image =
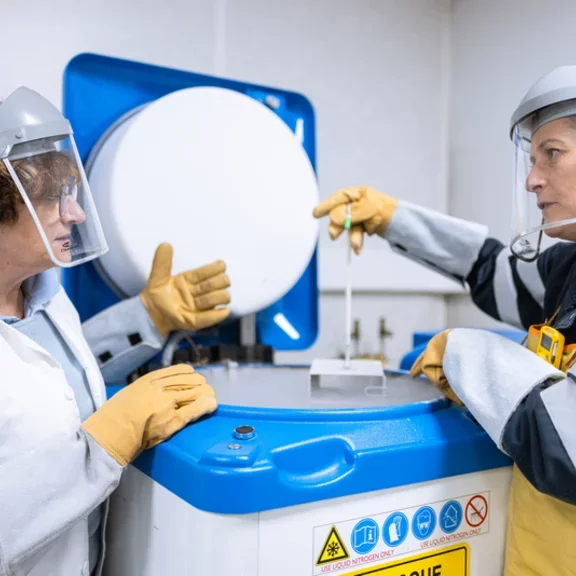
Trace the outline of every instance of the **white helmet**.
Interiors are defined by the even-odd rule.
[[[541,78],[530,88],[512,115],[510,129],[510,134],[515,146],[514,202],[513,225],[511,249],[515,256],[526,261],[534,261],[539,254],[543,231],[569,224],[576,223],[576,213],[573,218],[544,224],[543,216],[537,205],[536,195],[526,189],[527,179],[531,169],[531,144],[534,133],[546,123],[566,117],[576,116],[576,66],[563,66],[552,71]]]
[[[34,91],[21,86],[0,103],[0,158],[19,192],[33,219],[49,256],[54,264],[63,267],[70,267],[93,259],[106,253],[108,249],[69,122],[49,101]]]

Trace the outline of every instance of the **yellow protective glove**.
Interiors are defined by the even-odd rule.
[[[454,392],[448,382],[443,369],[443,359],[447,342],[447,338],[450,330],[446,330],[434,336],[428,343],[427,347],[414,363],[410,370],[410,374],[413,379],[424,374],[437,389],[441,391],[443,395],[458,405],[463,407],[464,405]]]
[[[351,220],[350,243],[356,255],[361,252],[363,243],[363,234],[384,236],[384,232],[396,209],[398,200],[367,186],[358,186],[341,189],[315,207],[313,213],[315,219],[330,215],[329,234],[333,241],[342,234],[347,213],[347,204],[351,203]]]
[[[227,289],[231,284],[226,272],[225,262],[219,261],[172,276],[171,274],[173,255],[173,247],[168,243],[162,243],[157,248],[146,288],[141,292],[140,297],[149,314],[152,321],[161,335],[166,336],[171,330],[200,330],[218,324],[227,318],[230,312],[228,308],[216,308],[216,306],[227,305],[230,301],[230,293]]]
[[[213,388],[208,385],[205,378],[188,365],[180,364],[148,373],[114,395],[87,419],[81,426],[121,465],[126,466],[143,450],[153,447],[167,439],[187,424],[215,411],[218,405]]]

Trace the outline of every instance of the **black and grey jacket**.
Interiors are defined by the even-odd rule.
[[[572,374],[565,375],[525,348],[505,338],[485,330],[455,329],[449,335],[444,360],[444,370],[451,385],[470,411],[502,450],[512,457],[522,472],[539,491],[576,505],[576,377]],[[489,237],[485,227],[450,217],[401,201],[386,231],[386,237],[397,251],[469,286],[473,300],[481,309],[494,318],[521,329],[544,322],[560,309],[552,325],[564,334],[567,344],[576,343],[576,243],[559,243],[543,251],[536,262],[528,263],[516,260],[502,243]]]

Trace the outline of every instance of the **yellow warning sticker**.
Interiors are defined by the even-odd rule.
[[[466,542],[456,546],[442,549],[422,555],[406,558],[389,563],[376,566],[366,567],[358,571],[347,572],[341,576],[469,576],[470,550]]]
[[[332,526],[321,552],[316,563],[317,566],[332,562],[349,558],[349,554],[340,537],[334,525]]]

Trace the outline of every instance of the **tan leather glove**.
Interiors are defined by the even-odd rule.
[[[415,378],[424,374],[438,390],[449,399],[460,406],[465,406],[454,392],[448,382],[443,369],[443,359],[447,342],[447,336],[451,330],[446,330],[434,336],[428,343],[427,347],[414,363],[410,371],[411,378]]]
[[[216,308],[216,306],[227,305],[230,301],[230,293],[227,289],[231,284],[226,272],[225,262],[219,261],[172,276],[171,274],[173,255],[173,248],[168,242],[158,245],[154,258],[151,271],[146,288],[141,292],[140,297],[149,314],[152,321],[161,335],[166,336],[171,330],[200,330],[218,324],[227,318],[230,312],[228,308]]]
[[[167,439],[187,424],[215,411],[218,406],[214,391],[207,383],[203,376],[195,372],[191,366],[181,364],[151,372],[142,377],[115,394],[86,420],[81,426],[121,465],[126,466],[143,450],[153,447]]]
[[[332,240],[337,238],[343,233],[347,210],[347,204],[351,203],[351,220],[350,243],[356,254],[361,253],[364,233],[371,235],[376,234],[382,236],[396,209],[398,200],[367,186],[358,186],[341,189],[315,207],[313,213],[315,219],[330,215],[329,233]]]

